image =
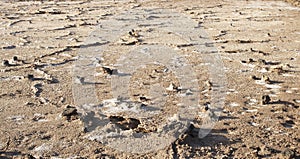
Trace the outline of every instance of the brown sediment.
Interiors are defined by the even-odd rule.
[[[202,0],[144,1],[140,0],[134,1],[84,1],[0,1],[0,59],[2,63],[0,69],[0,158],[81,158],[253,158],[296,158],[300,156],[299,143],[300,70],[299,47],[300,32],[299,9],[300,0],[273,1],[265,0],[218,0],[212,1]],[[157,113],[151,117],[144,117],[138,113],[112,113],[102,114],[96,111],[83,111],[84,107],[75,104],[73,88],[79,85],[95,86],[95,93],[100,102],[113,97],[111,80],[119,74],[125,76],[129,75],[121,72],[114,65],[119,58],[134,48],[144,45],[162,45],[178,51],[192,66],[192,70],[198,81],[198,90],[184,90],[174,72],[166,67],[158,64],[149,64],[137,69],[132,75],[129,88],[130,100],[141,103],[141,109]],[[162,30],[154,25],[141,24],[136,28],[130,28],[110,42],[101,39],[105,32],[97,31],[93,36],[98,42],[85,41],[92,32],[100,28],[104,20],[111,19],[125,10],[145,8],[142,15],[150,21],[159,20],[154,8],[169,8],[188,17],[198,25],[192,26],[202,30],[204,34],[198,36],[205,41],[210,38],[211,43],[202,44],[203,48],[215,47],[224,65],[224,73],[226,77],[226,94],[224,106],[218,110],[220,115],[210,133],[206,137],[199,139],[197,133],[205,131],[200,125],[217,119],[212,95],[218,88],[217,82],[209,77],[219,77],[217,69],[208,69],[209,64],[203,55],[209,55],[205,50],[195,50],[196,44],[192,37],[185,39],[169,30]],[[118,151],[104,143],[87,138],[87,134],[98,129],[102,122],[101,117],[106,118],[111,125],[123,130],[147,134],[159,132],[163,123],[170,122],[168,116],[175,122],[179,117],[180,97],[195,93],[199,93],[199,109],[191,127],[175,141],[161,150],[144,154],[134,154]],[[82,48],[96,48],[109,43],[110,48],[102,52],[101,58],[95,58],[95,81],[74,75],[74,65]],[[155,99],[149,91],[162,93],[166,98],[165,104],[158,108],[153,105]],[[160,85],[162,90],[151,90],[152,85]],[[184,32],[186,28],[179,26],[178,30]],[[134,14],[126,18],[136,18]],[[87,124],[92,125],[85,130]],[[109,26],[115,27],[116,23]]]

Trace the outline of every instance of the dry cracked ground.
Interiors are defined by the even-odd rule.
[[[299,1],[228,0],[186,0],[144,1],[140,0],[70,1],[7,1],[0,1],[0,57],[2,61],[0,76],[1,91],[0,96],[0,158],[268,158],[300,158],[300,153],[300,27],[300,14]],[[167,46],[183,54],[193,67],[199,86],[199,112],[190,128],[174,141],[162,149],[144,154],[123,152],[114,147],[110,147],[96,140],[89,140],[86,136],[89,132],[85,128],[80,110],[72,93],[74,85],[86,83],[85,79],[74,76],[74,66],[81,48],[92,48],[102,44],[100,36],[107,33],[96,32],[101,41],[89,44],[86,41],[91,34],[103,21],[115,18],[120,12],[137,10],[146,19],[145,24],[123,31],[103,54],[102,64],[96,65],[96,82],[92,83],[97,89],[97,98],[104,100],[113,98],[110,81],[116,69],[113,65],[120,56],[126,57],[126,52],[132,47],[148,44]],[[198,138],[199,125],[203,122],[203,114],[213,114],[211,99],[216,82],[209,78],[214,69],[208,69],[203,56],[195,51],[193,43],[188,43],[176,34],[176,29],[183,32],[189,24],[184,24],[171,32],[160,31],[155,24],[147,24],[148,20],[161,18],[163,22],[169,15],[160,18],[154,13],[157,8],[171,10],[188,18],[206,33],[196,36],[210,41],[205,47],[215,47],[224,66],[223,73],[226,77],[225,100],[219,117],[210,134],[203,138]],[[161,83],[169,97],[165,103],[165,108],[149,122],[137,116],[130,118],[123,113],[109,116],[111,125],[115,125],[121,130],[129,130],[147,134],[156,131],[160,122],[165,121],[164,117],[174,113],[176,104],[181,90],[176,75],[163,66],[153,64],[143,68],[139,68],[132,77],[130,85],[132,100],[144,103],[145,108],[152,100],[145,90],[149,89],[151,84]],[[127,14],[128,18],[134,18],[134,14]],[[112,30],[111,36],[116,36]],[[108,25],[113,28],[115,24]]]

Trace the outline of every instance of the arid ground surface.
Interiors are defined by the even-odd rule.
[[[142,158],[259,158],[263,157],[278,158],[300,158],[300,152],[300,14],[299,1],[285,2],[281,1],[225,0],[176,0],[156,1],[107,0],[103,1],[22,1],[18,2],[0,1],[0,58],[2,62],[0,74],[0,158]],[[104,53],[105,67],[96,68],[98,84],[96,85],[99,100],[112,99],[110,82],[113,66],[118,54],[110,55],[113,51],[122,54],[131,47],[147,43],[165,45],[180,51],[194,67],[200,89],[199,114],[191,127],[173,143],[161,150],[144,154],[133,154],[116,150],[97,141],[86,139],[87,132],[82,121],[73,95],[74,77],[73,69],[81,47],[86,46],[86,40],[101,22],[127,10],[150,9],[157,8],[171,9],[188,17],[202,28],[222,59],[226,78],[226,98],[219,119],[209,135],[201,139],[197,135],[203,114],[210,111],[210,97],[215,83],[209,80],[210,73],[204,63],[205,59],[193,51],[193,44],[186,43],[171,33],[166,35],[148,26],[141,26],[123,33],[124,37],[112,44],[112,49]],[[165,72],[163,66],[152,65],[148,67],[138,70],[132,78],[132,98],[137,101],[146,102],[151,99],[144,90],[148,88],[148,84],[161,83],[169,92],[170,97],[166,103],[170,105],[167,113],[173,113],[172,104],[177,103],[176,87],[180,87],[174,74]],[[123,129],[137,129],[144,134],[155,130],[155,126],[164,116],[163,111],[156,122],[148,123],[142,120],[138,121],[141,126],[135,126],[123,124]],[[126,117],[122,118],[120,116],[110,117],[111,121],[121,126]],[[146,17],[156,16],[145,12]]]

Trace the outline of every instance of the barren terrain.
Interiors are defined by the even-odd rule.
[[[0,58],[2,62],[0,69],[0,158],[166,158],[300,158],[300,27],[300,14],[299,1],[243,0],[167,0],[163,1],[153,0],[106,0],[96,1],[0,1]],[[203,138],[198,138],[199,125],[203,122],[203,114],[210,112],[211,96],[214,92],[212,88],[220,81],[209,80],[212,70],[205,65],[206,59],[196,52],[192,43],[187,43],[173,33],[161,32],[146,25],[128,29],[103,53],[104,65],[96,68],[95,85],[97,98],[101,101],[113,98],[110,81],[114,73],[114,63],[132,47],[147,44],[168,46],[180,52],[193,67],[199,87],[199,112],[191,126],[173,142],[158,151],[141,154],[124,152],[95,140],[91,140],[86,137],[90,130],[85,128],[82,117],[81,107],[74,98],[74,85],[84,83],[83,79],[74,79],[74,66],[81,48],[93,47],[87,41],[102,21],[112,19],[123,11],[139,10],[138,14],[151,18],[156,18],[152,11],[158,8],[170,9],[187,17],[205,31],[205,38],[209,40],[220,56],[226,81],[224,106],[217,121],[210,134]],[[181,93],[179,81],[174,73],[166,71],[165,66],[151,65],[137,70],[131,80],[131,94],[133,100],[146,103],[151,99],[145,90],[152,84],[161,83],[169,96],[166,101],[166,108],[150,122],[136,116],[132,119],[117,113],[110,117],[110,121],[124,130],[129,129],[144,133],[156,132],[158,123],[166,122],[164,117],[175,112],[174,106],[178,103],[177,95]],[[178,31],[185,30],[189,24],[184,24]],[[105,33],[95,32],[101,37]]]

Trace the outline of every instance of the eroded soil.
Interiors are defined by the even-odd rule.
[[[21,2],[0,1],[0,12],[0,50],[0,57],[2,61],[0,76],[0,158],[81,158],[239,158],[258,158],[262,157],[281,158],[299,158],[300,154],[300,112],[300,14],[299,1],[291,1],[294,5],[280,1],[258,1],[224,0],[208,1],[204,0],[144,1],[106,1],[31,1]],[[85,40],[102,20],[108,19],[126,10],[142,8],[167,8],[183,14],[199,24],[217,49],[223,62],[226,79],[226,100],[218,121],[209,135],[200,140],[197,135],[203,112],[210,111],[211,88],[215,85],[208,80],[210,73],[205,65],[203,57],[193,51],[193,44],[184,43],[178,37],[145,27],[133,28],[135,31],[128,30],[121,39],[115,43],[113,48],[104,53],[105,67],[97,67],[97,97],[101,100],[112,98],[110,81],[118,54],[111,56],[110,52],[120,52],[120,56],[131,47],[146,43],[167,45],[180,51],[194,67],[200,89],[199,114],[186,133],[161,151],[144,154],[132,154],[115,150],[96,141],[85,139],[86,131],[77,111],[79,107],[74,101],[72,90],[74,83],[73,67],[81,47],[88,47]],[[131,94],[133,100],[148,103],[151,99],[145,90],[149,89],[149,85],[159,83],[166,88],[169,96],[166,103],[169,107],[162,111],[172,114],[177,110],[172,108],[178,101],[176,94],[180,93],[180,85],[174,74],[166,71],[165,67],[158,65],[153,65],[138,70],[133,76]],[[120,114],[112,114],[110,121],[124,129],[133,129],[145,133],[156,131],[158,124],[163,121],[164,114],[156,116],[155,120],[148,123],[142,119],[130,118]],[[151,34],[155,38],[147,38]]]

